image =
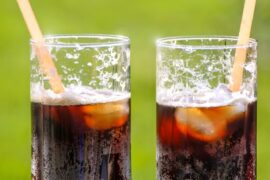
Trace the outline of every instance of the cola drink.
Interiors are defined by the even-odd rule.
[[[32,179],[38,180],[40,179],[61,180],[85,179],[98,180],[125,180],[130,179],[130,112],[129,114],[130,103],[129,98],[112,101],[107,101],[85,104],[63,103],[53,104],[46,104],[38,102],[32,102]]]
[[[161,180],[180,180],[184,179],[201,180],[233,180],[237,179],[246,180],[251,180],[256,179],[256,101],[247,102],[238,100],[230,104],[215,106],[210,106],[205,105],[201,106],[175,106],[168,103],[165,104],[157,103],[157,178]]]
[[[177,36],[175,37],[167,37],[161,38],[156,41],[157,53],[157,75],[156,86],[157,116],[157,179],[164,180],[252,180],[256,179],[256,112],[257,90],[257,40],[251,39],[244,45],[239,45],[239,37],[213,36],[191,36],[185,37]],[[239,63],[238,52],[241,52],[243,56],[241,63]]]
[[[110,35],[90,34],[86,35],[74,34],[72,35],[53,35],[45,36],[42,43],[47,53],[43,54],[36,50],[40,46],[40,42],[31,40],[30,82],[30,86],[32,133],[32,154],[31,169],[32,179],[43,180],[131,180],[130,155],[130,42],[128,37],[117,35]]]

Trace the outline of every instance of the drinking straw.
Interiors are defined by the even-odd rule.
[[[36,19],[33,11],[29,2],[29,0],[17,0],[17,2],[19,6],[27,26],[33,40],[35,47],[35,51],[37,55],[42,72],[48,77],[50,86],[55,93],[59,93],[64,92],[64,87],[60,77],[58,73],[54,63],[48,50],[45,44],[43,36]]]
[[[256,0],[245,0],[245,3],[242,18],[239,35],[237,44],[241,47],[238,47],[236,49],[234,62],[232,72],[232,80],[230,86],[231,91],[239,91],[242,82],[243,76],[243,68],[245,61],[246,57],[247,49],[246,47],[242,47],[240,46],[243,45],[247,45],[249,42],[250,35],[253,17],[255,8]]]

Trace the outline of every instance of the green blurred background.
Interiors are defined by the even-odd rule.
[[[237,35],[242,14],[243,0],[163,0],[139,0],[135,1],[121,0],[32,0],[32,5],[44,34],[66,34],[91,33],[122,34],[131,37],[131,59],[132,101],[132,175],[134,180],[150,180],[155,179],[155,58],[155,39],[159,37],[179,35]],[[30,179],[30,115],[29,92],[29,35],[15,0],[3,0],[0,5],[0,79],[1,85],[0,94],[0,180],[25,179]],[[252,36],[259,41],[258,59],[259,63],[258,86],[258,145],[257,149],[258,155],[258,179],[263,180],[270,177],[270,148],[269,144],[270,132],[270,90],[269,85],[270,59],[270,0],[258,0],[253,27]]]

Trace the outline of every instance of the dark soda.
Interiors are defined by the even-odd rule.
[[[130,180],[130,125],[129,100],[125,99],[119,101],[81,105],[49,105],[32,102],[32,179],[37,180],[49,179],[50,180],[82,180],[86,179],[95,180]]]
[[[167,105],[157,104],[157,173],[157,179],[164,180],[252,180],[256,179],[256,102],[246,103],[239,102],[236,104],[213,107],[178,107]]]

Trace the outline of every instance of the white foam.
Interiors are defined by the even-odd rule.
[[[168,106],[179,107],[214,107],[239,104],[247,104],[256,101],[257,98],[253,96],[248,96],[247,94],[239,92],[231,92],[225,85],[221,85],[215,89],[211,91],[204,91],[202,90],[198,93],[187,92],[177,93],[172,93],[165,91],[161,91],[157,93],[157,103]]]
[[[114,92],[110,90],[93,90],[92,88],[84,86],[72,86],[66,87],[64,92],[59,94],[54,93],[51,89],[45,89],[38,83],[34,84],[31,84],[31,101],[33,102],[40,103],[48,105],[72,105],[93,104],[99,103],[112,102],[122,100],[130,98],[130,93],[128,92]]]

